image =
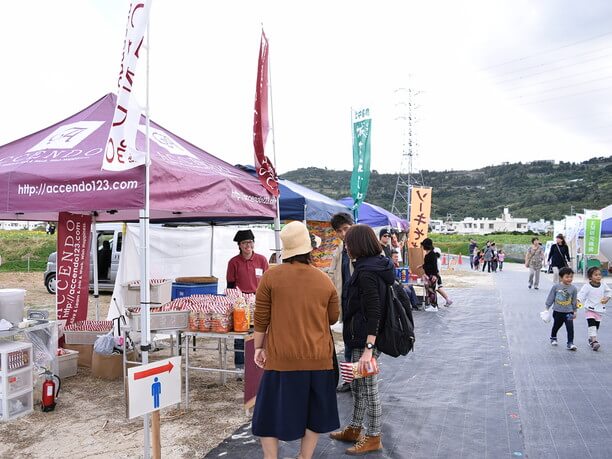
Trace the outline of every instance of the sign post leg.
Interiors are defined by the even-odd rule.
[[[161,451],[160,428],[160,411],[158,410],[151,413],[152,445],[152,459],[161,459]]]

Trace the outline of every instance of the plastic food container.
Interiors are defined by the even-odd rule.
[[[24,317],[25,294],[27,290],[21,289],[0,289],[0,319],[4,319],[14,324],[16,324],[22,321]]]

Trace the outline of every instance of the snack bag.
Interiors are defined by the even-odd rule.
[[[374,371],[374,367],[370,362],[368,365],[365,373],[360,373],[358,368],[360,363],[356,362],[351,363],[349,362],[339,362],[341,376],[344,383],[351,383],[354,379],[358,379],[376,374],[380,371]]]

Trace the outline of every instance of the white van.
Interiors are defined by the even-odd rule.
[[[108,267],[106,276],[101,277],[99,272],[99,291],[105,291],[112,292],[117,274],[118,269],[123,237],[123,223],[101,223],[96,225],[97,240],[95,245],[92,244],[92,251],[95,246],[100,254],[106,240],[109,242],[111,251],[110,264]],[[57,251],[49,255],[46,270],[44,274],[44,283],[49,293],[55,294],[56,290],[56,265]],[[93,256],[90,257],[90,290],[93,290]],[[100,260],[98,266],[100,267]]]

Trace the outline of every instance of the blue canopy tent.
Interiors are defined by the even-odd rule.
[[[612,218],[607,218],[601,222],[601,237],[603,238],[612,236]],[[579,235],[581,239],[584,235],[584,229],[581,229]]]
[[[407,220],[403,219],[380,207],[366,202],[364,202],[358,207],[359,223],[363,223],[373,227],[387,226],[395,228],[400,228],[405,231],[408,229],[408,224]],[[350,196],[337,201],[348,207],[352,207],[354,201]]]
[[[328,197],[303,186],[288,180],[279,179],[280,193],[280,214],[281,220],[329,221],[333,215],[339,212],[349,212],[347,207]]]
[[[280,201],[280,220],[321,221],[329,221],[334,214],[340,212],[350,212],[347,207],[332,199],[326,196],[289,180],[279,179]],[[255,170],[253,166],[245,166],[239,165],[239,167],[255,176]]]

